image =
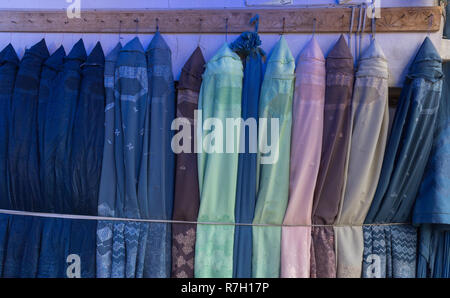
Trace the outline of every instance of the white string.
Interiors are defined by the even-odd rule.
[[[154,219],[143,219],[121,218],[114,217],[94,216],[82,215],[62,214],[52,213],[32,212],[12,210],[0,209],[0,214],[28,216],[51,218],[72,219],[107,221],[124,221],[133,222],[156,223],[186,224],[215,225],[238,226],[260,226],[283,227],[333,227],[376,226],[405,225],[411,225],[411,223],[384,223],[362,224],[286,224],[266,224],[244,223],[222,222],[213,222],[191,221],[172,220]]]

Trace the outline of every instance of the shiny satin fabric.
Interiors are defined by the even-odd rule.
[[[38,110],[38,139],[39,151],[40,173],[40,180],[43,197],[43,207],[42,211],[51,212],[56,209],[51,199],[53,197],[46,194],[46,189],[48,186],[46,182],[45,151],[45,125],[47,117],[47,104],[52,98],[57,83],[56,78],[63,69],[66,54],[63,46],[60,46],[44,63],[41,74],[41,77],[39,89]]]
[[[364,242],[362,228],[361,226],[370,207],[371,201],[375,193],[379,177],[387,139],[389,119],[388,100],[388,68],[387,61],[381,48],[373,39],[370,45],[361,56],[353,90],[352,113],[352,128],[351,143],[349,153],[348,168],[344,196],[341,202],[336,224],[344,226],[334,226],[337,266],[337,277],[345,277],[356,278],[361,277],[361,268]]]
[[[144,133],[143,156],[141,161],[139,179],[143,182],[138,185],[139,208],[141,218],[168,220],[172,219],[174,189],[175,157],[171,144],[173,133],[170,127],[175,116],[175,95],[171,56],[171,51],[158,30],[149,45],[146,52],[148,84],[148,106],[146,114]],[[143,277],[170,277],[171,271],[171,225],[164,223],[148,223],[149,234],[146,247],[146,254]]]
[[[343,34],[328,55],[326,62],[326,82],[323,139],[320,166],[314,196],[312,216],[314,224],[322,224],[329,225],[334,223],[338,214],[339,205],[343,195],[344,180],[351,133],[351,105],[354,75],[353,58]],[[312,236],[311,277],[336,277],[336,269],[334,232],[332,227],[312,227]]]
[[[241,118],[241,109],[243,66],[239,56],[230,49],[226,42],[207,64],[200,92],[198,105],[202,119],[197,127],[197,144],[203,147],[202,153],[198,153],[198,169],[200,196],[200,205],[198,221],[203,222],[212,222],[235,223],[235,205],[238,165],[239,129],[233,128],[233,138],[226,138],[219,144],[210,141],[214,135],[219,134],[218,130],[225,128],[226,118]],[[233,259],[234,225],[216,225],[198,224],[195,251],[195,277],[226,277],[231,278],[233,274]],[[222,127],[207,127],[212,117],[216,118],[215,124],[221,121]],[[227,143],[230,148],[231,142],[234,144],[233,153],[226,153]]]
[[[72,214],[74,209],[72,193],[70,153],[72,149],[72,135],[78,98],[80,93],[81,75],[81,64],[85,62],[87,56],[83,41],[80,39],[73,47],[69,54],[65,57],[63,69],[55,79],[54,89],[48,102],[46,108],[46,118],[44,126],[44,133],[43,156],[41,166],[41,175],[45,176],[45,185],[43,185],[43,195],[50,206],[46,209],[50,212]]]
[[[175,192],[174,201],[173,220],[186,221],[197,221],[200,198],[198,183],[198,177],[197,156],[194,150],[195,143],[192,137],[189,143],[191,152],[183,152],[176,154]],[[198,98],[201,85],[205,62],[201,49],[197,47],[183,67],[179,82],[177,87],[178,91],[177,96],[177,117],[184,117],[189,123],[191,136],[195,136],[194,123],[194,119],[195,111],[198,106]],[[194,267],[196,228],[196,224],[174,223],[172,227],[172,277],[183,278],[194,278]],[[187,140],[183,139],[183,144]],[[188,129],[184,127],[181,129]]]
[[[431,149],[433,140],[433,133],[435,126],[441,93],[443,76],[441,58],[429,38],[427,37],[420,48],[409,70],[399,101],[390,136],[387,145],[380,178],[374,198],[364,223],[404,223],[410,221],[412,211]]]
[[[8,146],[9,126],[9,122],[11,107],[11,102],[14,89],[14,84],[19,64],[19,60],[15,51],[11,44],[8,44],[0,53],[0,208],[7,209],[12,209],[13,207],[10,200],[9,180],[8,161]]]
[[[281,225],[283,220],[288,202],[289,188],[289,166],[292,118],[292,104],[294,89],[294,77],[295,62],[284,36],[281,36],[271,53],[268,60],[260,95],[259,118],[267,118],[266,123],[260,123],[258,138],[259,150],[262,144],[267,144],[272,131],[272,119],[279,120],[279,138],[277,143],[272,141],[272,148],[271,157],[258,151],[258,163],[259,167],[257,176],[259,180],[257,200],[253,224],[268,224]],[[252,276],[260,278],[279,277],[280,272],[281,244],[281,226],[253,226],[253,241]],[[267,159],[264,163],[263,158]]]
[[[261,42],[257,32],[243,32],[231,45],[231,49],[237,53],[242,59],[244,66],[244,74],[242,96],[242,109],[241,116],[244,121],[248,121],[248,119],[258,119],[258,110],[260,91],[263,78],[263,60],[265,54],[260,47]],[[251,223],[254,216],[256,201],[256,184],[257,152],[250,152],[250,142],[253,141],[256,145],[257,139],[257,134],[253,135],[254,139],[250,141],[249,130],[251,129],[246,129],[244,143],[245,152],[239,152],[235,217],[237,223]],[[235,226],[233,261],[233,277],[238,278],[248,278],[252,277],[252,226]],[[243,130],[240,135],[244,134]]]
[[[299,56],[295,73],[296,77],[292,111],[293,116],[290,164],[289,203],[284,217],[283,224],[288,225],[311,225],[311,217],[314,189],[319,169],[322,140],[326,76],[325,67],[325,58],[314,36]],[[281,277],[304,278],[310,277],[310,262],[311,228],[303,226],[290,227],[284,226],[282,230],[281,245]]]
[[[97,215],[98,203],[98,198],[101,170],[102,157],[104,144],[105,100],[104,71],[105,57],[100,43],[97,43],[85,62],[82,66],[82,81],[81,79],[79,98],[77,104],[72,134],[72,148],[70,156],[71,167],[72,203],[72,214],[93,215]]]
[[[30,211],[38,211],[42,209],[42,200],[39,175],[39,160],[38,145],[37,122],[39,83],[41,76],[41,72],[44,61],[50,56],[44,39],[36,44],[26,51],[20,63],[16,78],[13,95],[9,125],[8,148],[8,164],[10,175],[10,185],[11,209]]]
[[[99,189],[98,208],[98,216],[115,216],[116,196],[116,187],[111,187],[111,185],[116,185],[117,181],[115,162],[115,136],[114,132],[115,120],[115,108],[114,83],[115,65],[120,51],[122,47],[120,43],[105,57],[104,81],[105,91],[105,121],[104,144],[102,165]],[[113,242],[112,235],[115,223],[106,221],[99,221],[97,229],[96,272],[97,277],[106,278],[111,277],[112,255],[112,246]]]

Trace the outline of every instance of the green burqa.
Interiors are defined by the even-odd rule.
[[[275,46],[268,61],[260,96],[258,146],[258,167],[259,186],[255,213],[254,224],[263,224],[282,225],[288,201],[289,185],[289,174],[290,150],[292,115],[292,102],[294,86],[294,77],[295,61],[283,36]],[[253,277],[262,278],[274,278],[279,277],[280,267],[280,256],[281,226],[253,226],[253,252],[252,267]],[[274,131],[272,121],[279,119],[279,129]],[[278,142],[274,137],[277,131],[279,136]]]
[[[207,64],[201,87],[198,106],[200,110],[198,114],[203,119],[197,119],[197,147],[203,146],[198,154],[198,164],[200,197],[199,222],[218,222],[229,223],[225,225],[198,224],[195,257],[195,277],[218,277],[231,278],[233,271],[233,260],[234,226],[229,224],[235,222],[235,200],[237,180],[239,127],[226,131],[226,118],[241,118],[241,105],[243,66],[239,56],[230,49],[225,43]]]

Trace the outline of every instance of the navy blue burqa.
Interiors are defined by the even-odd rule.
[[[258,119],[259,93],[263,77],[263,61],[264,53],[260,47],[261,43],[257,32],[244,32],[229,46],[242,58],[244,65],[244,74],[242,96],[242,109],[241,114],[244,121],[251,119]],[[252,223],[253,219],[256,202],[256,178],[257,156],[256,152],[250,152],[250,142],[257,143],[256,134],[250,135],[248,127],[246,127],[245,136],[245,140],[240,140],[245,142],[245,151],[239,154],[235,214],[236,223]],[[235,226],[234,240],[233,261],[233,277],[238,278],[248,278],[252,277],[252,226]],[[255,137],[253,140],[249,140],[251,136]]]
[[[49,55],[45,40],[39,42],[26,51],[20,64],[16,79],[12,101],[12,106],[10,118],[8,153],[9,163],[11,193],[11,209],[30,211],[37,211],[42,210],[41,191],[40,187],[38,143],[38,125],[37,118],[39,85],[42,67],[45,60]]]
[[[9,185],[8,179],[9,175],[7,168],[8,136],[9,134],[9,119],[11,107],[11,102],[15,80],[19,63],[19,60],[15,51],[11,44],[10,44],[0,52],[0,208],[7,209],[13,208],[10,202]]]
[[[77,103],[80,90],[81,76],[81,64],[85,62],[86,56],[85,48],[82,40],[80,40],[74,46],[69,54],[64,60],[64,66],[62,70],[55,79],[55,87],[49,101],[47,102],[46,117],[44,128],[43,161],[41,165],[45,179],[45,186],[42,193],[51,205],[51,212],[62,213],[73,213],[74,207],[72,193],[70,156],[72,148],[72,133],[74,122]]]
[[[64,59],[66,55],[63,46],[60,46],[45,62],[42,69],[39,91],[38,108],[38,141],[39,149],[40,171],[41,190],[44,194],[46,186],[46,178],[44,168],[45,163],[44,156],[44,138],[47,104],[50,99],[55,88],[55,79],[59,73],[63,68]],[[44,195],[42,196],[43,204],[41,211],[53,211],[54,207],[48,196]]]
[[[105,105],[104,71],[105,57],[101,46],[98,42],[88,57],[86,61],[82,66],[82,79],[80,89],[80,95],[78,101],[73,129],[72,139],[71,164],[72,168],[71,175],[73,206],[72,214],[76,214],[97,215],[98,198],[103,152],[105,122],[105,113],[104,111]]]

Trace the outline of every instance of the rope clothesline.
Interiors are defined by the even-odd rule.
[[[277,227],[351,227],[374,226],[412,225],[409,223],[382,223],[360,224],[284,224],[244,223],[222,222],[213,222],[191,221],[174,220],[154,219],[145,219],[125,218],[83,215],[63,214],[52,213],[35,212],[1,209],[0,210],[0,214],[13,215],[29,216],[50,218],[71,219],[106,221],[126,221],[133,222],[156,223],[179,224],[189,224],[212,225],[241,226],[254,226]]]

